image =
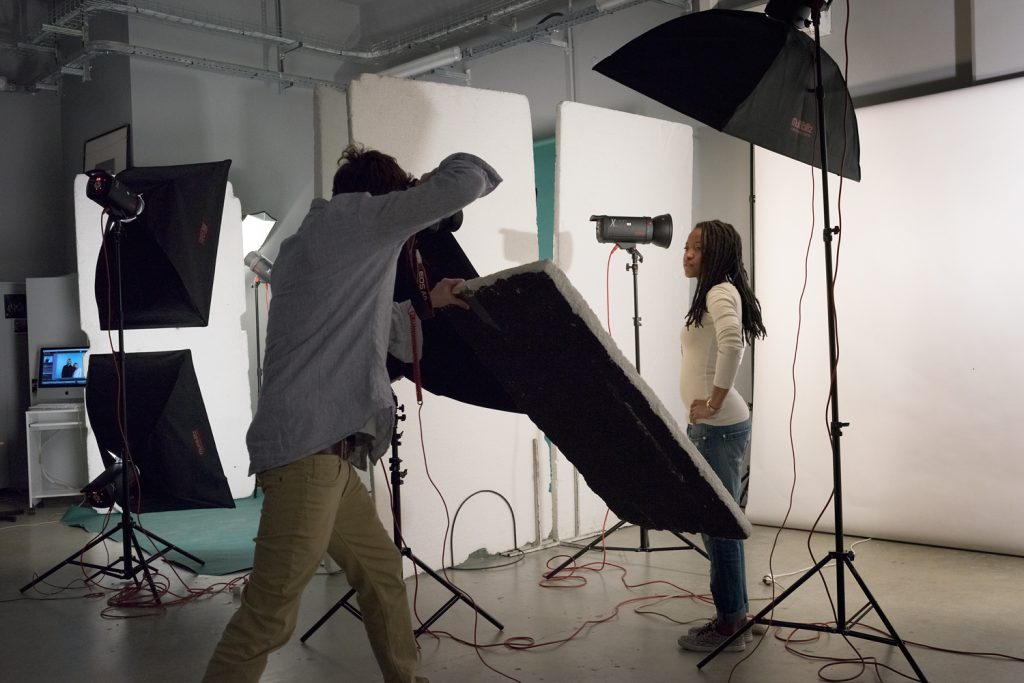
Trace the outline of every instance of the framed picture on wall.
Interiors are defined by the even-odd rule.
[[[95,169],[102,169],[114,175],[127,168],[130,162],[129,145],[129,126],[126,125],[85,141],[84,150],[83,172]]]

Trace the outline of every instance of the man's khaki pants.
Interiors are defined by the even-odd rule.
[[[255,550],[253,572],[242,596],[241,605],[228,624],[208,666],[204,682],[257,682],[265,668],[268,654],[286,643],[295,629],[301,593],[317,569],[325,550],[344,570],[351,586],[356,590],[358,603],[375,657],[387,683],[408,683],[419,680],[415,675],[417,657],[399,551],[379,520],[369,495],[350,463],[336,454],[322,453],[262,473],[257,477],[265,495]]]

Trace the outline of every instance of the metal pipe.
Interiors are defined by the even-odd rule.
[[[130,4],[101,0],[85,3],[81,8],[81,12],[88,14],[99,11],[124,14],[132,14],[156,20],[183,25],[191,28],[284,45],[294,49],[301,49],[361,60],[373,61],[393,55],[424,44],[433,44],[451,34],[496,20],[508,15],[527,10],[547,0],[522,0],[492,12],[480,14],[429,33],[402,41],[395,41],[386,47],[360,51],[343,49],[307,40],[272,34],[265,31],[230,25],[142,7]]]
[[[167,62],[220,73],[224,73],[267,81],[314,87],[320,85],[346,91],[345,86],[331,81],[233,63],[194,57],[166,51],[136,46],[115,41],[92,41],[86,45],[82,53],[50,74],[41,79],[35,86],[51,84],[59,77],[63,69],[75,69],[84,67],[94,57],[107,54],[114,54],[141,58],[153,61]]]
[[[284,49],[284,53],[299,49],[313,51],[351,59],[373,61],[425,44],[432,44],[452,34],[539,6],[547,0],[521,0],[490,12],[483,12],[441,29],[363,51],[347,50],[283,35],[274,35],[266,31],[242,26],[233,26],[110,0],[86,0],[82,2],[69,2],[57,8],[50,33],[42,31],[31,38],[28,44],[18,44],[25,49],[53,50],[39,44],[53,38],[52,32],[58,30],[62,33],[85,35],[89,15],[96,12],[108,12],[132,15],[237,37],[270,43]],[[282,68],[279,73],[249,66],[183,55],[109,41],[90,41],[85,37],[86,53],[64,65],[74,68],[83,64],[97,54],[124,54],[281,83],[311,86],[324,85],[344,91],[346,87],[331,81],[285,73]],[[460,50],[462,61],[480,57],[538,39],[553,31],[569,28],[647,0],[604,1],[570,13],[566,16],[555,19],[540,26],[514,32],[509,36],[481,45]],[[61,75],[59,69],[35,83],[35,89],[49,89]],[[575,74],[571,74],[571,96],[575,96]]]

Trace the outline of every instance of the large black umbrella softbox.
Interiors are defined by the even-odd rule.
[[[139,473],[137,491],[132,492],[132,510],[142,512],[235,506],[221,464],[192,361],[191,352],[187,350],[124,353],[124,367],[127,438],[131,461]],[[111,354],[90,355],[86,389],[87,412],[106,467],[110,468],[121,455],[124,443],[117,415],[118,372]]]
[[[421,360],[421,379],[423,387],[432,393],[477,406],[512,412],[522,412],[488,367],[480,362],[475,352],[457,332],[444,312],[422,321],[423,339],[423,356]],[[452,233],[447,230],[428,229],[420,232],[399,256],[394,296],[394,301],[417,300],[419,289],[416,283],[416,271],[409,259],[414,257],[409,248],[417,250],[429,282],[428,287],[442,278],[477,278],[478,274]],[[388,367],[392,380],[402,376],[414,380],[412,364],[404,364],[389,354]]]
[[[133,192],[142,195],[144,210],[135,220],[125,223],[121,235],[121,290],[123,294],[124,328],[199,327],[208,325],[223,208],[230,160],[177,166],[132,168],[119,173],[116,179]],[[112,232],[107,233],[97,264],[95,286],[101,329],[118,329],[117,283]]]
[[[716,129],[801,162],[820,167],[817,106],[815,94],[815,41],[789,23],[753,11],[709,10],[686,15],[660,25],[634,39],[593,67],[597,72]],[[822,51],[822,68],[829,171],[859,182],[860,177],[858,129],[853,105],[839,67]]]

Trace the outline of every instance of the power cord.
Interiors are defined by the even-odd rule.
[[[777,579],[805,573],[813,568],[813,565],[804,568],[788,572],[776,574],[765,574],[761,579],[762,583],[769,586],[776,583],[785,588]],[[854,555],[853,549],[858,545],[873,540],[872,538],[866,538],[853,543],[847,551],[852,559]],[[821,568],[828,568],[834,566],[836,562],[832,561]]]

